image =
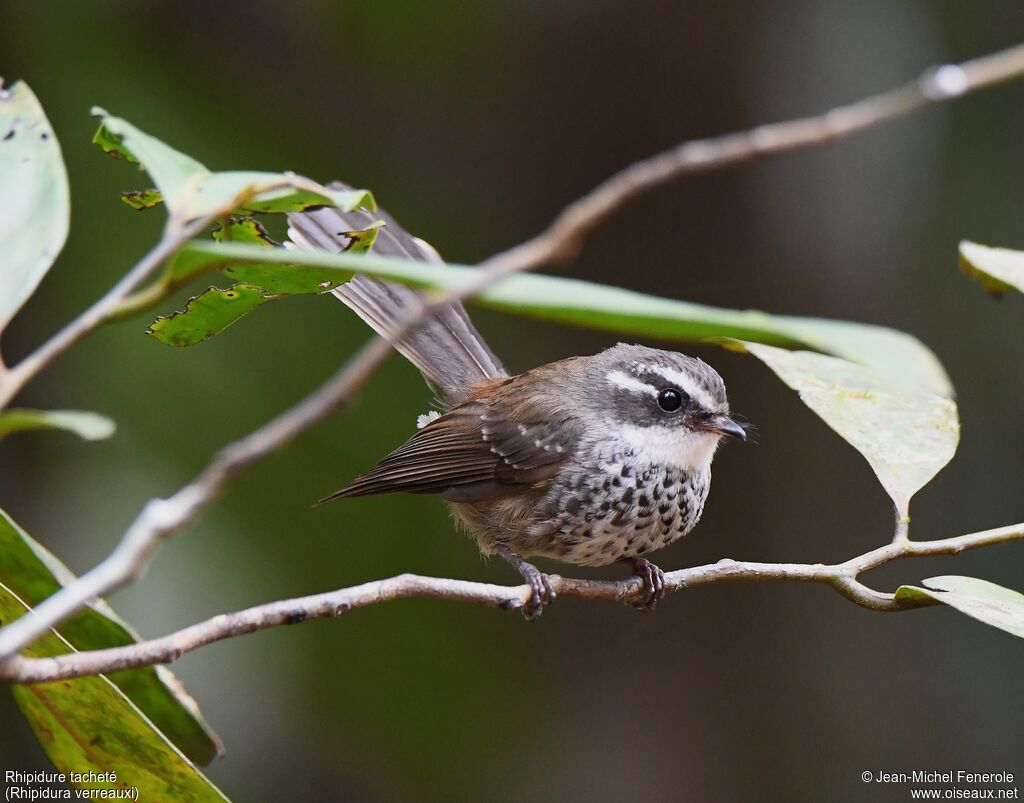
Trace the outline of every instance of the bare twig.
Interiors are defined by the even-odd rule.
[[[29,380],[50,364],[54,359],[106,321],[122,301],[144,282],[171,256],[184,244],[202,232],[218,215],[211,215],[186,223],[180,223],[171,218],[160,240],[130,271],[101,298],[48,340],[34,352],[4,374],[0,374],[0,409],[4,408]]]
[[[0,410],[4,409],[14,396],[32,379],[64,352],[104,323],[136,313],[158,301],[178,286],[172,278],[166,277],[143,290],[135,293],[158,269],[165,261],[214,222],[247,202],[256,195],[283,188],[303,189],[329,198],[331,191],[319,183],[288,171],[281,179],[247,187],[217,209],[190,221],[183,206],[169,215],[161,239],[123,278],[102,297],[13,368],[6,368],[0,358]],[[199,186],[193,181],[192,192]]]
[[[706,139],[689,141],[651,157],[634,163],[614,174],[584,196],[566,207],[546,230],[528,241],[488,259],[483,265],[501,264],[501,272],[511,272],[570,259],[577,252],[586,236],[611,215],[636,198],[662,185],[691,174],[706,172],[764,156],[827,144],[905,115],[931,103],[945,101],[1024,75],[1024,44],[956,65],[950,64],[929,69],[916,80],[896,89],[811,117],[760,126],[751,130]]]
[[[107,673],[138,667],[173,662],[186,653],[214,642],[278,626],[316,619],[337,617],[351,610],[398,599],[426,598],[471,602],[493,608],[514,609],[525,605],[532,590],[526,585],[514,587],[406,574],[321,594],[263,604],[232,613],[221,614],[168,635],[126,646],[43,658],[16,657],[0,665],[0,683],[33,683]],[[897,612],[937,604],[933,599],[901,598],[869,588],[857,579],[860,573],[904,557],[956,554],[962,551],[1024,538],[1024,523],[998,529],[928,542],[903,541],[899,546],[891,544],[839,564],[787,564],[742,562],[726,559],[713,564],[666,573],[666,589],[672,592],[719,582],[786,581],[827,584],[857,605],[876,611]],[[644,594],[640,577],[611,582],[550,576],[551,582],[559,597],[628,602]]]
[[[587,235],[607,217],[643,193],[675,179],[775,153],[825,144],[903,115],[932,102],[953,98],[1024,74],[1024,45],[957,65],[947,65],[930,70],[909,85],[813,117],[761,127],[716,138],[689,142],[627,167],[563,210],[548,228],[530,240],[481,262],[480,271],[461,289],[417,310],[398,331],[396,340],[424,319],[436,306],[454,298],[467,298],[512,273],[571,258]],[[192,521],[238,473],[262,457],[278,449],[350,399],[390,352],[387,344],[375,338],[315,393],[249,436],[224,448],[195,480],[168,499],[150,500],[109,557],[20,619],[0,630],[0,662],[10,662],[19,650],[98,596],[127,584],[141,575],[157,545]],[[104,318],[89,311],[49,348],[40,349],[47,362]],[[870,597],[854,579],[845,577],[828,581],[849,597]],[[886,604],[873,596],[878,606]],[[155,269],[157,260],[144,275]]]

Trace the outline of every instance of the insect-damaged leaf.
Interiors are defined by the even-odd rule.
[[[168,738],[193,761],[206,765],[223,750],[220,741],[203,719],[194,700],[186,694],[177,678],[166,667],[144,667],[112,673],[108,677],[145,715]],[[0,582],[29,606],[36,606],[75,578],[67,567],[17,525],[7,514],[0,510]],[[105,602],[97,601],[60,625],[59,632],[76,650],[89,650],[123,646],[138,641],[138,636]]]
[[[225,290],[212,288],[189,301],[184,311],[159,318],[150,326],[149,333],[165,344],[177,346],[195,345],[222,331],[258,306],[288,295],[305,295],[329,292],[350,277],[332,269],[285,264],[240,263],[216,266],[227,276],[240,282]],[[219,242],[246,243],[269,249],[276,244],[254,218],[231,218],[226,227],[218,227],[212,235]],[[164,278],[169,286],[180,284],[213,267],[209,263],[184,250],[167,267]],[[365,230],[346,232],[350,239],[349,252],[364,253],[373,247],[381,222],[377,221]]]
[[[59,254],[67,237],[70,208],[67,175],[58,142],[41,106],[29,87],[23,81],[4,89],[0,81],[0,255],[0,332],[34,291]]]
[[[143,210],[151,208],[160,204],[163,202],[163,198],[159,191],[152,189],[129,191],[121,194],[121,200],[128,205],[137,210]]]
[[[116,781],[78,783],[79,787],[127,791],[136,786],[139,800],[226,801],[226,797],[146,719],[137,707],[107,678],[101,675],[36,684],[12,686],[12,692],[43,750],[60,772],[116,772]],[[21,653],[31,658],[50,657],[73,652],[73,647],[53,630]],[[30,606],[11,589],[0,582],[0,622],[6,624],[25,614]]]
[[[1020,593],[981,579],[959,576],[941,576],[922,581],[927,588],[903,586],[896,591],[896,599],[910,599],[926,597],[949,606],[973,618],[1024,639],[1024,596]]]
[[[148,191],[139,196],[131,195],[125,201],[138,208],[149,208],[163,200],[173,212],[186,219],[193,219],[216,213],[280,213],[303,210],[315,206],[337,206],[347,212],[362,206],[372,210],[376,207],[372,194],[364,190],[337,190],[323,187],[293,174],[258,171],[236,171],[212,172],[201,163],[147,134],[122,118],[116,117],[97,107],[92,112],[101,118],[101,125],[92,140],[106,152],[141,164],[157,185],[157,189]]]
[[[830,356],[804,351],[790,351],[745,341],[743,347],[770,367],[822,419],[865,457],[902,516],[907,515],[910,498],[934,476],[954,455],[959,439],[959,425],[956,405],[950,400],[930,392],[896,386],[869,368]]]
[[[1024,252],[1003,248],[994,248],[963,240],[959,246],[960,265],[964,272],[978,279],[986,291],[998,297],[1011,289],[1024,294]]]
[[[268,294],[261,288],[246,284],[237,284],[225,290],[212,287],[200,295],[189,300],[184,311],[159,318],[151,324],[147,332],[161,342],[173,346],[189,346],[194,345],[227,328],[253,309],[277,298]]]

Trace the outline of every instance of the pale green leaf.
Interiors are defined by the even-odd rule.
[[[26,83],[20,82],[4,89],[0,80],[0,256],[0,330],[1,332],[34,291],[62,249],[68,233],[70,208],[68,182],[59,144],[40,104]]]
[[[978,279],[986,291],[995,295],[1000,295],[1011,290],[1024,293],[1024,251],[990,247],[967,241],[962,241],[959,246],[960,265],[964,272]]]
[[[86,440],[94,441],[109,438],[114,434],[116,427],[113,421],[106,417],[95,413],[85,411],[59,410],[44,411],[25,409],[9,409],[0,412],[0,439],[14,432],[30,430],[63,430],[71,432]]]
[[[689,341],[728,338],[756,341],[791,348],[809,348],[823,351],[869,366],[894,385],[915,388],[926,388],[943,395],[953,395],[950,381],[933,353],[916,338],[893,329],[857,323],[725,309],[641,294],[633,291],[578,280],[535,274],[516,274],[478,295],[473,301],[481,306],[573,325],[607,330],[630,336]],[[273,264],[295,270],[299,267],[326,269],[325,277],[336,271],[338,283],[358,273],[423,288],[455,290],[464,286],[475,274],[474,268],[354,254],[262,248],[242,243],[212,243],[194,240],[179,254],[193,272],[231,267],[237,272],[243,264]]]
[[[984,623],[1003,630],[1018,637],[1024,638],[1024,594],[981,579],[959,576],[941,576],[922,581],[927,588],[903,586],[896,591],[896,599],[917,599],[924,597],[940,602]]]
[[[107,676],[146,716],[152,723],[192,760],[206,765],[223,750],[220,740],[203,719],[195,702],[183,689],[179,681],[165,666],[131,669],[113,673]],[[66,566],[16,524],[4,511],[0,510],[0,581],[29,606],[36,606],[73,580],[74,576]],[[124,646],[139,641],[138,635],[103,600],[96,600],[90,606],[59,625],[59,633],[77,650],[90,650]]]
[[[950,400],[928,391],[905,388],[894,384],[870,368],[831,356],[805,351],[789,351],[746,341],[742,346],[767,365],[790,387],[798,392],[802,400],[834,430],[865,457],[902,517],[907,515],[910,498],[945,466],[955,453],[959,438],[959,425],[956,405]]]

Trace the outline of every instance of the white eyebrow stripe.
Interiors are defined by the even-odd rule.
[[[689,375],[667,366],[655,364],[647,364],[638,367],[643,370],[658,374],[686,393],[703,408],[709,410],[715,409],[717,405],[708,392]]]
[[[606,380],[610,384],[633,393],[644,393],[652,396],[656,396],[658,392],[654,387],[620,370],[615,370],[610,372],[606,376]]]

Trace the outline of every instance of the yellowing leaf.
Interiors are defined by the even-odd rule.
[[[29,685],[17,685],[12,688],[15,699],[33,730],[42,748],[58,770],[66,773],[111,772],[117,774],[114,783],[83,782],[75,786],[126,792],[134,787],[139,791],[129,799],[156,800],[221,801],[227,798],[150,723],[123,693],[105,677],[101,675]],[[31,657],[49,657],[73,652],[71,645],[56,633],[51,631],[21,654]],[[5,585],[0,584],[0,623],[5,624],[25,614],[29,608],[27,604]]]
[[[1024,596],[1020,593],[981,579],[958,576],[943,576],[923,580],[925,587],[901,586],[896,593],[897,599],[926,597],[947,605],[973,618],[1024,639]]]
[[[950,400],[927,391],[910,389],[894,385],[869,368],[838,358],[806,351],[790,351],[745,341],[742,347],[767,365],[790,387],[798,392],[801,399],[834,430],[865,457],[902,517],[907,515],[910,498],[933,477],[954,455],[959,439],[959,425],[956,404]]]

